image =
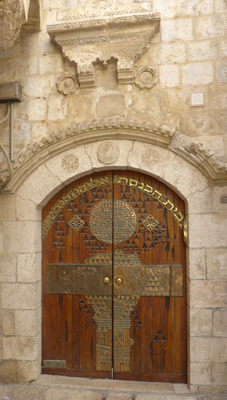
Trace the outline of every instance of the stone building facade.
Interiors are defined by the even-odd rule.
[[[0,197],[1,350],[0,379],[4,381],[35,381],[41,373],[41,255],[41,208],[65,185],[93,172],[109,169],[129,169],[141,171],[164,182],[172,188],[185,200],[187,209],[187,268],[188,306],[187,320],[188,338],[188,384],[192,392],[222,393],[227,390],[227,35],[227,4],[225,0],[148,0],[144,1],[92,0],[88,4],[81,0],[36,0],[23,4],[26,11],[12,28],[14,34],[3,37],[0,55],[0,83],[18,81],[22,87],[22,101],[13,105],[13,123],[14,148],[11,156],[12,176]],[[115,18],[126,15],[124,28],[116,40],[108,36],[92,42],[92,35],[97,34],[94,19],[110,19],[114,27]],[[128,21],[143,12],[148,16],[140,23],[145,33],[142,38],[134,33]],[[9,153],[9,119],[0,126],[0,143]],[[76,36],[71,38],[68,27],[71,22],[83,21],[89,19],[89,34],[84,34],[84,26],[77,27]],[[110,144],[110,163],[102,162],[98,156],[98,150],[103,142]],[[8,178],[10,168],[2,152],[0,181],[2,186]],[[119,150],[118,157],[111,159],[111,149],[115,144]],[[5,119],[6,104],[0,104],[0,120]],[[3,6],[14,2],[9,0],[0,5],[0,14],[5,16]],[[11,16],[5,31],[10,27]]]

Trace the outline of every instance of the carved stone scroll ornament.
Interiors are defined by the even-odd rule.
[[[158,78],[158,74],[157,70],[153,69],[149,67],[144,67],[139,69],[138,69],[135,75],[135,84],[141,89],[148,89],[152,88],[157,84]]]
[[[118,79],[119,83],[133,83],[133,63],[137,59],[148,49],[150,41],[155,35],[158,26],[160,21],[160,15],[152,13],[144,9],[141,5],[130,0],[126,0],[120,5],[116,5],[112,2],[96,0],[90,0],[86,5],[72,10],[61,19],[54,24],[48,26],[48,31],[53,41],[62,49],[63,53],[70,61],[74,61],[77,65],[80,87],[91,87],[95,85],[94,70],[92,63],[98,59],[106,63],[112,56],[118,60]]]
[[[119,152],[119,148],[115,143],[111,142],[105,142],[98,147],[97,156],[100,162],[107,165],[114,163],[118,160],[120,151]]]

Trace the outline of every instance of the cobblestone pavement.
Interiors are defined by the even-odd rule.
[[[74,378],[51,376],[43,375],[36,382],[24,384],[0,384],[0,400],[227,400],[227,394],[206,394],[190,393],[188,389],[187,385],[165,384],[142,382],[129,382],[106,380],[94,380]]]

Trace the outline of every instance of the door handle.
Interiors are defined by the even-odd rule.
[[[117,283],[115,284],[121,285],[123,283],[123,279],[121,277],[117,277],[115,281]]]

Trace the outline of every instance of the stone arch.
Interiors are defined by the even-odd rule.
[[[92,124],[75,128],[77,134],[71,130],[50,136],[47,140],[29,147],[20,157],[14,173],[14,177],[8,188],[8,193],[4,194],[16,204],[16,218],[9,223],[3,223],[4,233],[7,239],[7,252],[16,254],[19,282],[11,284],[4,284],[2,288],[3,308],[19,310],[20,318],[24,312],[24,317],[32,311],[35,322],[35,328],[29,337],[18,336],[15,341],[11,343],[11,338],[6,337],[3,341],[3,361],[15,360],[15,368],[17,379],[22,380],[38,379],[41,368],[40,324],[41,308],[41,209],[51,197],[67,184],[94,171],[109,169],[134,169],[155,177],[164,182],[175,190],[186,202],[189,222],[188,263],[188,275],[193,278],[195,258],[198,252],[201,256],[201,247],[212,247],[215,234],[208,236],[203,235],[203,231],[225,231],[226,227],[223,213],[215,213],[211,215],[211,194],[212,186],[208,181],[224,182],[226,172],[217,168],[210,160],[205,162],[209,157],[204,155],[204,162],[199,164],[198,153],[202,158],[202,151],[198,152],[197,156],[192,152],[188,160],[183,154],[182,135],[170,131],[165,128],[152,125],[139,127],[128,123],[127,128],[117,129],[113,121],[107,128],[102,120],[94,129]],[[197,298],[197,292],[200,291],[199,282],[195,280],[194,297],[188,305],[190,310]],[[16,340],[23,349],[23,357],[21,352],[13,351]],[[219,239],[218,247],[225,246],[225,233]],[[180,139],[182,144],[177,147],[179,151],[175,151],[174,141],[179,143]],[[189,364],[192,360],[190,349],[188,356]],[[107,150],[103,152],[103,144]],[[205,218],[209,213],[209,219]]]

